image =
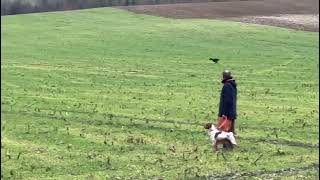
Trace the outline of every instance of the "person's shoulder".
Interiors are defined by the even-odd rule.
[[[237,85],[236,81],[235,80],[231,80],[227,83],[224,84],[228,87],[236,87]]]
[[[232,87],[232,84],[230,83],[224,83],[223,87],[227,88]]]

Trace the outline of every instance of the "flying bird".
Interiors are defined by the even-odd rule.
[[[214,63],[218,63],[219,59],[215,58],[210,58],[209,60],[213,61]]]

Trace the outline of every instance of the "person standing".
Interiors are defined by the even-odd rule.
[[[225,69],[222,73],[222,80],[223,86],[221,91],[219,109],[219,115],[218,113],[219,119],[219,123],[220,127],[224,126],[220,124],[227,124],[229,123],[225,123],[229,121],[231,126],[224,130],[235,133],[235,121],[237,117],[237,113],[236,109],[237,103],[237,86],[236,82],[231,75],[231,72]]]

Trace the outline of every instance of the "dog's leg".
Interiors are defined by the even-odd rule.
[[[216,142],[214,145],[214,151],[218,151],[218,144]]]
[[[232,150],[234,149],[234,145],[232,144],[230,144],[231,151]]]

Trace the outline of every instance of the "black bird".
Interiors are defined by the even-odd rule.
[[[210,58],[209,60],[213,61],[214,63],[218,63],[219,59],[215,58]]]

